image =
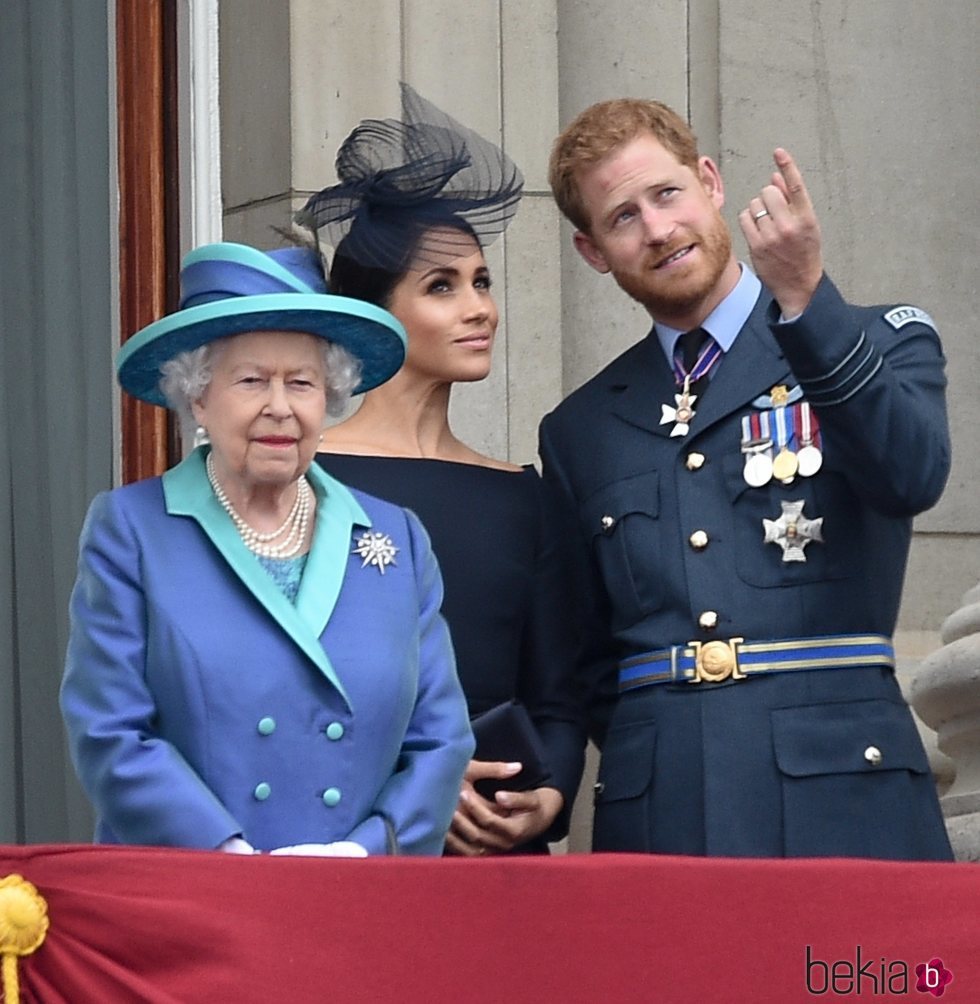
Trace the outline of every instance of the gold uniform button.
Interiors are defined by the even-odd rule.
[[[685,465],[689,471],[698,471],[704,464],[706,459],[704,455],[698,452],[691,452],[686,456]]]
[[[698,619],[698,623],[701,628],[707,630],[711,630],[717,627],[718,621],[718,613],[712,610],[702,611]]]
[[[864,758],[866,762],[873,766],[879,766],[883,760],[883,756],[881,750],[877,747],[872,745],[866,748],[864,752]]]
[[[701,530],[696,530],[690,535],[689,540],[690,546],[697,551],[703,550],[708,545],[709,537],[705,531]]]

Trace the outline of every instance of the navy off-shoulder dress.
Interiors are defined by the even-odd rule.
[[[564,557],[568,547],[543,482],[532,465],[516,471],[439,460],[319,453],[318,462],[339,481],[415,511],[428,531],[446,586],[443,612],[451,631],[460,679],[471,717],[514,697],[526,705],[547,751],[554,786],[564,795],[564,809],[545,836],[547,842],[559,839],[567,833],[568,819],[582,771],[584,732],[572,685],[575,639]],[[547,843],[542,838],[521,847],[524,852],[542,851]]]

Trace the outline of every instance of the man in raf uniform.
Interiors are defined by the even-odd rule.
[[[819,226],[801,175],[789,152],[775,150],[775,173],[739,217],[755,272],[738,262],[722,216],[723,180],[682,119],[657,101],[616,100],[588,108],[557,138],[549,177],[558,205],[575,226],[574,244],[589,266],[612,277],[654,318],[653,330],[545,417],[539,433],[544,470],[574,515],[587,604],[588,648],[582,667],[594,737],[602,752],[595,802],[594,849],[739,856],[855,856],[942,860],[951,854],[925,753],[894,677],[894,630],[914,515],[936,504],[950,464],[943,355],[930,316],[912,306],[857,307],[846,303],[823,269]]]

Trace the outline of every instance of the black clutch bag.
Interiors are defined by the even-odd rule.
[[[495,792],[500,790],[523,791],[547,785],[551,778],[543,746],[533,723],[525,707],[516,701],[509,701],[496,706],[472,719],[471,724],[476,743],[474,759],[484,761],[522,762],[522,769],[517,775],[505,779],[487,778],[476,781],[473,786],[479,794],[489,800],[493,800]]]

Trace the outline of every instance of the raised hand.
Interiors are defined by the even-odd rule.
[[[774,160],[778,169],[772,176],[770,181],[739,215],[739,223],[748,245],[752,263],[756,273],[773,295],[786,319],[796,317],[806,308],[823,274],[822,248],[819,224],[800,171],[789,152],[782,148],[774,150]]]

